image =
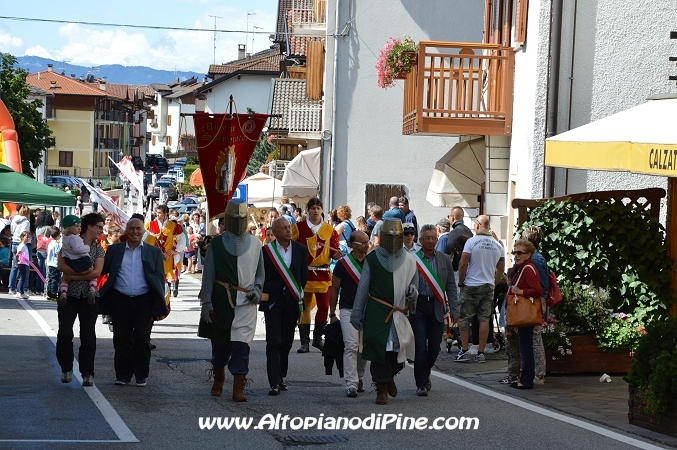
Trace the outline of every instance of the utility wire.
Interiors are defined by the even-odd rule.
[[[217,32],[222,33],[246,33],[245,31],[239,30],[223,30],[219,29],[189,28],[159,26],[143,25],[123,24],[109,23],[62,20],[19,17],[5,16],[0,16],[0,19],[31,22],[39,22],[60,23],[69,24],[71,23],[81,25],[104,26],[150,29],[186,31],[200,31],[213,33]],[[248,33],[263,34],[273,34],[273,32],[261,31],[251,31]]]

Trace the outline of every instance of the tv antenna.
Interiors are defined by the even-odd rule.
[[[217,32],[217,19],[220,18],[224,18],[220,16],[210,15],[208,16],[214,18],[214,39],[213,37],[214,43],[214,50],[213,48],[214,54],[213,59],[214,59],[213,63],[215,66],[216,62],[215,57],[216,52]]]
[[[254,52],[254,46],[255,30],[263,30],[264,28],[253,25],[252,34],[252,46],[251,53],[253,56]]]

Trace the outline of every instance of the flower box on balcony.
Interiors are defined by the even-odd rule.
[[[546,349],[546,369],[548,373],[625,373],[629,372],[632,362],[632,358],[629,350],[604,350],[599,348],[597,340],[594,335],[581,335],[577,336],[568,336],[571,343],[572,354],[562,356],[558,359],[553,360],[554,353]]]

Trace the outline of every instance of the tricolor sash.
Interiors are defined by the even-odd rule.
[[[446,310],[445,293],[444,286],[436,273],[426,260],[423,257],[422,249],[413,254],[416,259],[416,263],[418,271],[424,278],[429,285],[438,301],[442,304],[444,312]]]
[[[361,278],[362,268],[359,264],[357,260],[351,255],[353,254],[349,254],[340,260],[348,272],[355,282],[359,284]]]
[[[278,272],[284,281],[287,287],[299,304],[302,309],[303,303],[303,297],[304,293],[302,288],[295,279],[289,268],[284,261],[278,250],[276,241],[272,241],[264,247],[266,250]]]

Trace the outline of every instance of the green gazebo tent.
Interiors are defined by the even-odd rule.
[[[0,164],[0,202],[16,203],[33,205],[75,207],[76,199],[74,195],[40,183],[21,173],[16,172],[7,166]]]

